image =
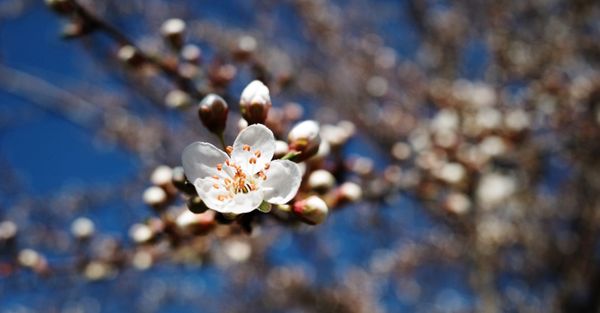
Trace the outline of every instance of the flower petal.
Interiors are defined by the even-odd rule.
[[[269,169],[266,173],[267,180],[260,186],[264,193],[265,201],[275,204],[284,204],[290,201],[296,194],[300,185],[302,176],[299,168],[296,163],[286,160],[275,160],[271,162]]]
[[[199,196],[206,205],[210,209],[223,213],[228,213],[227,209],[232,199],[228,198],[221,201],[219,199],[219,195],[227,195],[228,193],[223,191],[225,189],[218,189],[214,188],[214,180],[209,178],[205,179],[198,178],[194,181],[194,185]]]
[[[226,153],[209,143],[201,142],[194,142],[185,148],[182,154],[182,162],[185,174],[189,181],[192,182],[199,178],[203,178],[219,174],[217,168],[217,164],[223,164],[229,158]]]
[[[272,160],[275,149],[275,139],[272,131],[263,125],[259,124],[255,124],[250,126],[249,126],[240,132],[233,145],[232,158],[233,161],[247,170],[248,174],[254,174],[264,168],[265,164]]]
[[[225,209],[228,212],[238,214],[246,213],[258,208],[263,200],[263,196],[261,192],[257,191],[253,191],[246,193],[238,193],[234,195],[232,200],[228,203]]]

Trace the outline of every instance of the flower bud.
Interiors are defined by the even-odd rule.
[[[31,249],[24,249],[19,252],[17,259],[21,266],[29,268],[36,273],[41,275],[45,275],[49,273],[48,263],[45,257],[39,253]]]
[[[247,85],[242,92],[240,102],[241,112],[244,119],[250,124],[254,124],[259,123],[264,124],[271,106],[271,102],[268,87],[258,80],[256,80]]]
[[[299,162],[307,159],[314,155],[318,152],[321,141],[319,133],[320,128],[318,123],[312,120],[308,120],[300,123],[293,127],[288,136],[289,149],[300,153],[301,154],[292,160]]]
[[[166,96],[165,99],[165,103],[167,107],[174,109],[178,109],[187,107],[191,104],[192,100],[188,93],[178,89],[173,89],[175,90],[171,90]]]
[[[277,159],[281,158],[286,155],[289,151],[289,148],[287,143],[283,141],[280,140],[276,140],[275,143],[275,147],[274,158]]]
[[[184,173],[183,167],[180,166],[178,167],[173,168],[172,177],[172,182],[175,187],[182,192],[188,195],[197,195],[196,189],[195,188],[192,183],[189,182],[186,177]]]
[[[71,225],[71,232],[75,238],[82,240],[88,239],[94,234],[95,228],[94,223],[89,219],[84,217],[80,217],[73,221]]]
[[[254,53],[258,46],[257,42],[255,38],[251,36],[242,36],[238,41],[236,46],[233,52],[234,57],[239,60],[243,61],[248,59]]]
[[[154,257],[150,252],[142,250],[140,250],[135,252],[132,258],[131,262],[134,268],[141,271],[145,270],[149,268],[153,265],[154,261]]]
[[[4,243],[8,243],[12,241],[13,241],[16,236],[18,231],[18,227],[17,226],[14,222],[10,221],[2,221],[4,222],[0,222],[0,248]]]
[[[165,204],[166,204],[167,200],[167,194],[164,189],[156,186],[153,186],[146,189],[143,194],[143,199],[146,204],[156,209],[162,209]]]
[[[196,233],[194,234],[206,232],[211,229],[215,226],[215,211],[207,211],[203,213],[199,214],[192,213],[191,211],[186,210],[177,216],[175,223],[181,231],[185,232]]]
[[[201,199],[201,198],[197,196],[194,196],[189,198],[186,202],[186,204],[189,210],[190,211],[195,214],[200,214],[208,210],[209,209],[206,205]]]
[[[150,179],[153,185],[158,186],[162,188],[166,191],[169,196],[175,195],[177,191],[173,183],[173,169],[170,167],[165,165],[161,165],[156,167],[152,173]]]
[[[324,193],[331,189],[335,184],[335,179],[333,175],[328,171],[320,169],[322,170],[317,170],[310,174],[308,181],[308,185],[311,189],[321,193]]]
[[[312,225],[316,225],[322,223],[326,218],[328,214],[328,207],[326,203],[322,199],[317,196],[311,196],[307,198],[296,202],[293,207],[293,212],[305,222]]]
[[[221,134],[224,130],[226,126],[227,117],[228,113],[228,106],[224,99],[219,96],[215,94],[209,94],[203,98],[199,105],[198,114],[199,118],[207,129],[212,132],[216,134]]]
[[[20,265],[26,267],[33,268],[41,261],[43,257],[37,252],[31,249],[24,249],[19,252],[19,253],[17,258]]]
[[[140,244],[148,242],[154,237],[154,233],[150,227],[144,224],[135,224],[130,227],[129,232],[129,236],[135,243]]]
[[[160,31],[162,35],[165,39],[174,49],[179,50],[183,46],[184,42],[184,36],[186,25],[184,21],[175,17],[164,22],[161,27]]]
[[[60,14],[65,15],[73,11],[74,7],[74,6],[71,0],[45,0],[46,5],[51,9],[57,13]]]
[[[200,64],[202,61],[202,51],[198,46],[191,44],[187,44],[182,48],[181,55],[182,59],[190,63],[196,64]]]
[[[136,48],[130,45],[125,45],[121,47],[120,47],[117,53],[117,58],[122,62],[128,65],[133,67],[137,67],[143,63],[143,59],[141,55],[137,50]]]
[[[340,201],[345,202],[355,202],[361,199],[362,197],[362,189],[358,184],[351,182],[344,182],[338,189],[338,196]]]

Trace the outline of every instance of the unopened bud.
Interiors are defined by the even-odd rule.
[[[338,189],[338,193],[339,199],[340,201],[351,202],[355,202],[361,199],[362,197],[362,189],[358,184],[351,182],[344,182]]]
[[[18,259],[20,265],[24,267],[34,268],[38,267],[41,263],[44,263],[44,257],[34,250],[30,249],[24,249],[20,251],[19,250],[19,254],[17,257],[17,261]]]
[[[180,166],[178,167],[173,168],[172,175],[172,182],[177,189],[184,193],[188,195],[197,195],[196,189],[195,188],[192,183],[189,182],[185,176],[183,167]]]
[[[312,120],[307,120],[298,124],[292,128],[288,135],[289,149],[301,153],[294,160],[298,162],[309,158],[318,152],[321,141],[319,133],[320,128],[318,123]]]
[[[289,152],[289,148],[287,143],[283,141],[279,140],[276,140],[275,143],[275,147],[274,158],[277,159],[278,159],[284,156]]]
[[[470,210],[471,206],[471,202],[469,198],[464,194],[455,192],[448,195],[444,203],[444,208],[451,213],[458,215],[462,215],[466,213]]]
[[[129,230],[129,236],[134,242],[138,244],[145,243],[149,241],[154,237],[154,233],[150,227],[144,224],[133,224]]]
[[[136,48],[130,45],[125,45],[121,47],[120,47],[117,53],[117,56],[120,61],[130,66],[135,67],[140,66],[143,61],[143,59],[140,53],[138,52]]]
[[[228,106],[223,98],[215,94],[210,94],[203,98],[199,105],[198,114],[199,118],[207,129],[212,132],[216,134],[220,134],[225,130],[228,113]]]
[[[321,193],[324,193],[331,189],[335,184],[335,179],[333,175],[329,171],[320,169],[322,170],[317,170],[310,174],[308,181],[308,185],[311,189]]]
[[[257,47],[257,42],[255,38],[251,36],[242,36],[238,41],[235,49],[233,53],[235,58],[239,60],[245,60],[249,58],[255,51]]]
[[[73,221],[71,225],[71,232],[75,238],[83,240],[90,238],[94,234],[95,228],[94,223],[89,219],[84,217],[80,217]]]
[[[171,184],[173,176],[173,171],[170,167],[165,165],[161,165],[161,166],[156,167],[152,173],[150,179],[152,183],[153,184],[157,186],[166,186]]]
[[[186,202],[186,204],[189,210],[190,211],[195,214],[200,214],[208,210],[209,209],[206,205],[201,199],[201,198],[197,196],[194,196],[189,198]]]
[[[307,198],[296,202],[293,207],[293,212],[298,216],[305,222],[312,225],[316,225],[322,223],[326,218],[328,214],[328,207],[326,203],[322,199],[317,196],[311,196]]]
[[[81,37],[87,35],[95,29],[92,24],[86,22],[81,20],[71,20],[63,26],[61,33],[62,38],[67,39],[72,39]]]
[[[198,46],[191,44],[187,44],[182,48],[181,55],[182,59],[190,63],[199,64],[202,62],[202,51]]]
[[[0,222],[0,244],[7,242],[9,242],[15,238],[17,234],[18,230],[17,226],[14,222],[10,221],[2,221],[4,222]]]
[[[46,5],[51,9],[57,13],[60,14],[65,15],[73,11],[74,7],[74,6],[71,0],[45,0]]]
[[[199,214],[192,213],[191,211],[186,210],[178,215],[175,222],[177,226],[181,231],[195,233],[202,233],[207,231],[211,229],[215,226],[215,211],[207,211],[203,213]]]
[[[177,109],[188,107],[191,104],[192,100],[188,93],[178,89],[174,89],[167,94],[165,98],[165,102],[166,106],[170,108]]]
[[[104,262],[98,261],[93,261],[88,263],[84,269],[83,273],[85,277],[89,280],[94,281],[102,280],[107,278],[113,274],[113,268],[108,264]]]
[[[156,209],[160,209],[166,204],[167,200],[167,194],[164,189],[156,186],[153,186],[146,189],[143,194],[143,199],[146,204]]]
[[[169,44],[174,48],[178,50],[183,46],[184,40],[184,36],[186,25],[184,21],[177,18],[173,18],[168,20],[163,23],[160,30],[162,35]]]
[[[250,124],[254,124],[259,123],[264,124],[271,106],[271,102],[268,87],[258,80],[255,80],[248,84],[242,92],[240,100],[241,113],[245,120]]]

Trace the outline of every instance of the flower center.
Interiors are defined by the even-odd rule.
[[[212,187],[218,190],[223,190],[225,193],[218,195],[217,200],[222,201],[232,199],[234,195],[241,193],[248,193],[257,190],[259,186],[259,179],[266,180],[267,178],[265,171],[269,169],[270,165],[269,162],[265,164],[264,168],[255,174],[249,174],[244,169],[250,168],[257,163],[257,158],[261,157],[261,152],[257,150],[253,152],[253,156],[248,158],[247,163],[249,164],[243,164],[244,166],[235,163],[228,159],[224,164],[220,163],[216,165],[216,169],[220,174],[212,177],[215,181]],[[250,146],[244,145],[242,150],[249,152],[252,150]]]

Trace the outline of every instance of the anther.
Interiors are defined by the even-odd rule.
[[[217,165],[217,170],[221,171],[223,166],[223,165],[224,164],[220,163],[218,164]]]
[[[249,145],[243,145],[243,150],[246,151],[250,151],[251,149]]]
[[[225,150],[226,150],[227,154],[231,155],[232,151],[233,151],[233,147],[231,146],[227,146]]]
[[[260,158],[261,154],[262,153],[258,150],[256,151],[254,152],[256,153],[254,153],[257,158]]]
[[[270,167],[270,163],[266,163],[264,167],[265,170],[268,170]]]
[[[256,164],[256,160],[257,162],[256,158],[253,157],[249,159],[249,163],[252,164]]]

